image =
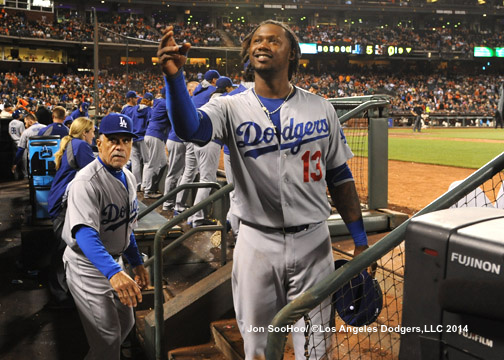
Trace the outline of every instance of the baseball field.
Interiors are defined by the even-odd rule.
[[[409,128],[390,128],[389,133],[389,187],[388,191],[389,207],[411,214],[419,210],[444,193],[453,181],[462,180],[483,165],[504,151],[504,130],[489,128],[446,128],[424,129],[419,133],[415,133]]]

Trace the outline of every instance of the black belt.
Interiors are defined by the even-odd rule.
[[[308,229],[311,224],[298,225],[298,226],[285,227],[277,228],[260,225],[241,220],[241,222],[250,227],[255,228],[262,231],[279,232],[286,234],[289,233],[297,233]]]

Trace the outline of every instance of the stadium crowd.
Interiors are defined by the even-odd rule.
[[[25,13],[21,11],[14,12],[7,12],[3,8],[0,12],[0,35],[71,41],[92,42],[94,32],[92,23],[84,21],[79,17],[69,12],[58,20],[50,21],[45,15],[38,21],[28,21]],[[148,40],[157,43],[161,37],[160,30],[167,25],[162,22],[156,22],[154,18],[146,19],[142,16],[130,15],[126,16],[122,15],[100,14],[99,30],[100,42],[125,43],[125,36],[131,39]],[[177,35],[177,41],[182,42],[186,41],[198,46],[217,46],[222,45],[222,40],[212,25],[207,24],[202,26],[187,24],[177,24],[175,28]]]
[[[398,26],[384,23],[380,26],[357,22],[351,26],[322,25],[318,26],[291,26],[303,43],[329,43],[337,45],[359,44],[364,45],[373,44],[410,46],[417,50],[437,52],[456,52],[462,55],[470,55],[474,46],[501,46],[503,42],[502,32],[485,30],[475,31],[462,24],[453,24],[449,26],[425,24],[422,28],[415,28],[409,22]],[[27,21],[24,12],[8,13],[4,11],[0,16],[0,35],[76,41],[93,41],[93,25],[70,13],[56,21],[50,21],[46,18],[36,22]],[[100,14],[100,42],[125,43],[124,36],[133,39],[157,41],[161,38],[160,30],[167,25],[164,19],[158,19],[154,16],[148,19],[138,15]],[[175,24],[176,41],[181,42],[189,42],[195,46],[222,46],[226,44],[222,37],[220,30],[227,34],[235,46],[239,46],[245,36],[256,24],[228,23],[218,30],[210,24],[187,23]]]
[[[401,112],[408,112],[417,100],[426,107],[426,111],[450,114],[456,113],[493,115],[499,96],[498,86],[504,81],[504,76],[477,75],[473,76],[461,75],[450,76],[442,75],[380,75],[369,71],[366,73],[340,74],[329,72],[316,75],[303,70],[295,76],[294,81],[299,87],[316,93],[323,97],[328,98],[382,94],[392,95],[392,111]],[[0,93],[1,103],[17,103],[17,99],[22,98],[34,103],[39,103],[47,106],[62,105],[69,109],[75,108],[83,101],[93,102],[93,77],[89,75],[61,74],[39,74],[33,68],[29,74],[13,73],[0,73]],[[126,86],[126,75],[121,73],[104,73],[100,75],[99,82],[100,102],[99,115],[104,115],[123,106],[125,102],[125,95],[128,90],[134,90],[141,94],[148,91],[156,94],[163,85],[163,78],[155,71],[132,71],[130,75],[128,86]],[[188,81],[201,80],[204,69],[187,67],[186,72]],[[230,76],[237,85],[240,80],[240,75],[236,73]]]

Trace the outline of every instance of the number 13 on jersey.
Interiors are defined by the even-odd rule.
[[[319,150],[313,153],[309,151],[305,152],[302,157],[303,163],[303,182],[310,182],[310,177],[314,181],[320,181],[322,178],[322,174],[323,174],[320,161],[321,161],[321,151]]]

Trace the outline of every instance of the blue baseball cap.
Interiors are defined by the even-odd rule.
[[[12,118],[14,119],[18,119],[22,117],[23,117],[23,119],[26,114],[24,110],[20,109],[16,110],[12,113]]]
[[[138,96],[136,92],[131,90],[126,93],[126,98],[137,98]]]
[[[83,111],[87,111],[89,109],[89,105],[91,105],[87,102],[83,102],[81,105],[81,109],[82,107]]]
[[[99,132],[106,135],[122,133],[131,135],[133,137],[137,138],[138,136],[133,133],[133,123],[132,119],[128,116],[124,114],[114,113],[110,113],[101,120]]]
[[[70,115],[66,116],[66,117],[64,121],[64,125],[69,126],[73,121],[73,119],[71,115]]]
[[[145,99],[149,100],[153,100],[154,98],[153,94],[149,92],[146,92],[143,97]]]
[[[231,87],[235,87],[235,86],[232,81],[229,77],[221,76],[219,78],[216,83],[217,88],[224,88]]]
[[[338,314],[345,323],[349,325],[358,327],[371,324],[378,318],[383,306],[383,294],[377,280],[370,276],[366,269],[344,285],[333,294],[332,303]],[[339,259],[334,262],[336,269],[346,264],[349,260]]]
[[[204,78],[205,80],[210,81],[214,79],[218,79],[220,76],[219,72],[215,70],[209,70],[205,73]]]

